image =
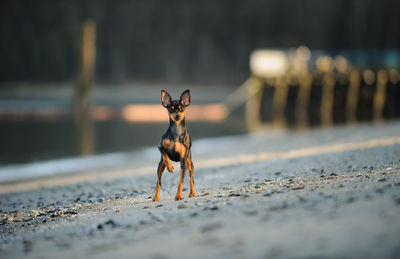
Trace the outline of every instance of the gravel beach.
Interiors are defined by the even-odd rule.
[[[174,200],[179,177],[179,165],[175,164],[175,173],[164,172],[159,202],[151,202],[156,183],[156,171],[159,155],[156,147],[137,152],[131,152],[129,161],[113,168],[68,174],[20,182],[1,183],[0,188],[0,258],[256,258],[400,258],[400,122],[389,122],[381,125],[366,124],[350,127],[342,127],[304,131],[274,131],[239,136],[197,140],[193,142],[193,154],[196,198],[188,198],[189,189],[188,174],[185,179],[182,202]]]

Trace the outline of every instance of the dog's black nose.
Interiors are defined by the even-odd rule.
[[[175,117],[176,120],[178,120],[180,116],[178,115],[180,114],[176,114]]]

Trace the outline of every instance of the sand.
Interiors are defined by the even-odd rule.
[[[278,131],[232,137],[198,140],[193,142],[193,159],[195,166],[195,190],[198,197],[188,198],[189,184],[186,176],[182,201],[173,200],[179,179],[179,167],[176,163],[174,173],[164,172],[160,201],[155,203],[151,201],[155,188],[158,157],[156,148],[144,157],[142,153],[132,153],[132,163],[106,170],[84,172],[22,182],[2,184],[0,198],[0,258],[9,258],[195,258],[400,258],[400,123],[392,122],[379,125],[366,125],[300,132]],[[139,167],[135,159],[136,155],[141,157]]]

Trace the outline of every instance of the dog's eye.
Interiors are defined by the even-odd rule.
[[[175,108],[174,106],[171,107],[173,111]]]

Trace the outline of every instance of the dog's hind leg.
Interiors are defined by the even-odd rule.
[[[158,178],[156,188],[156,192],[153,199],[154,202],[159,200],[159,194],[161,186],[161,180],[162,174],[165,168],[165,162],[163,158],[162,156],[158,166],[157,172],[157,176]]]
[[[195,197],[194,186],[194,181],[193,176],[194,166],[191,157],[191,152],[190,152],[186,161],[188,169],[190,176],[190,190],[189,197]]]
[[[184,179],[186,171],[187,170],[186,163],[185,159],[181,159],[181,162],[180,179],[177,191],[175,198],[175,200],[182,200],[182,192]]]

